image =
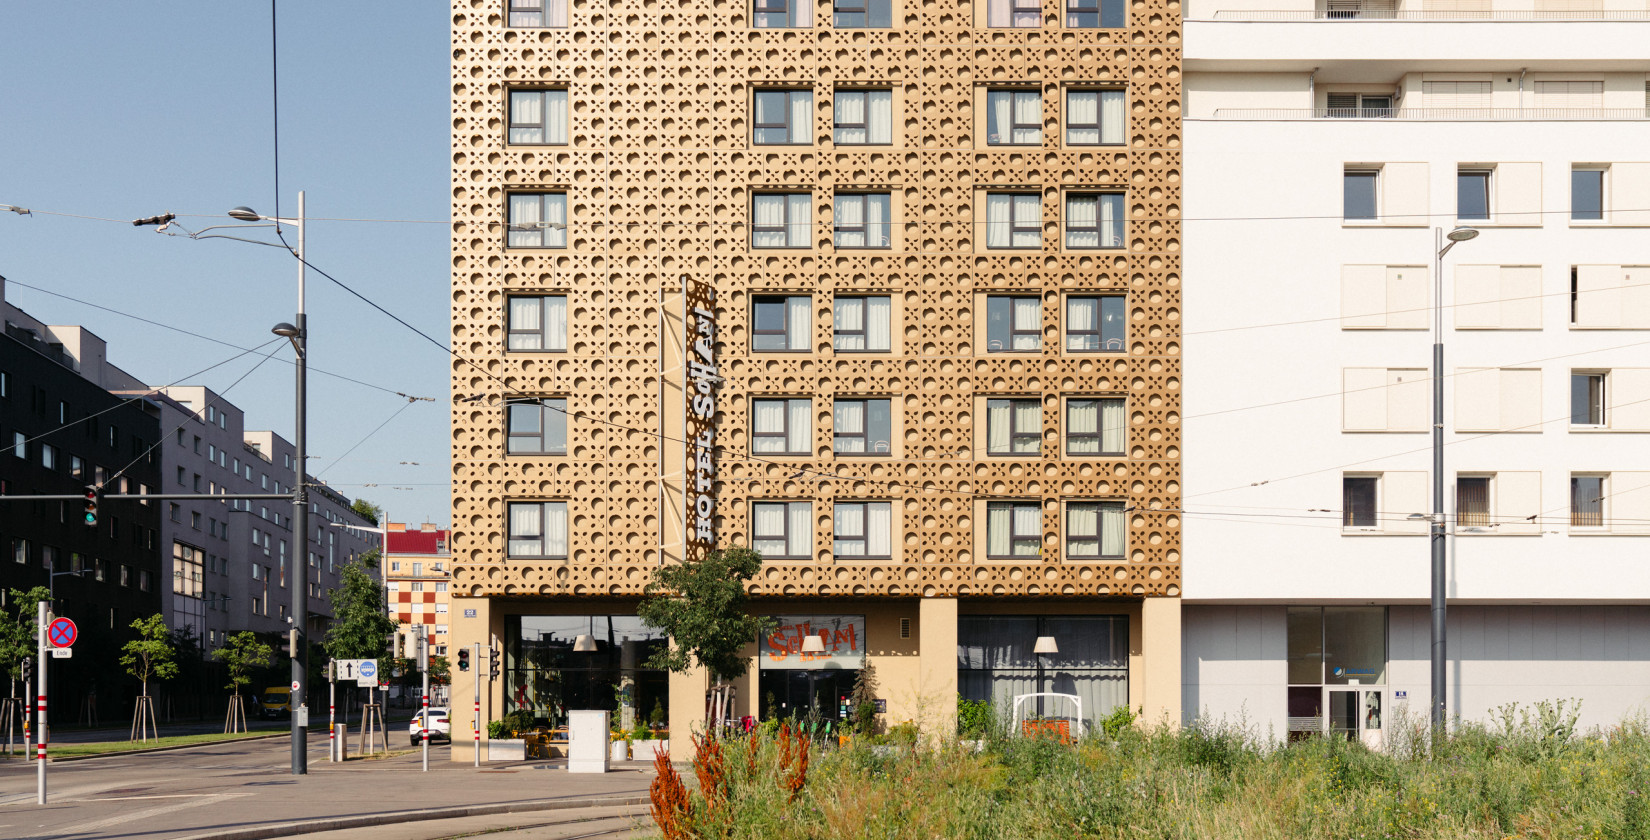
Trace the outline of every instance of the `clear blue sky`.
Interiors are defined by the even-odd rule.
[[[223,0],[216,2],[11,3],[0,31],[8,78],[0,99],[0,204],[125,220],[172,211],[191,229],[231,221],[221,214],[237,204],[275,213],[269,0]],[[280,211],[292,215],[298,189],[306,190],[310,217],[446,220],[449,213],[449,9],[441,0],[380,4],[279,0]],[[0,274],[8,278],[7,299],[49,324],[82,324],[108,341],[110,361],[152,385],[165,384],[238,352],[16,285],[25,283],[248,347],[268,341],[272,324],[293,319],[296,264],[280,250],[224,240],[192,241],[121,223],[0,212]],[[445,353],[311,272],[308,303],[312,366],[438,402],[416,402],[321,477],[342,492],[381,503],[397,521],[449,521],[449,365]],[[449,318],[449,226],[315,220],[308,227],[309,260],[446,344]],[[310,384],[310,469],[321,470],[406,403],[393,395],[312,373]],[[290,439],[293,427],[293,368],[270,360],[226,395],[246,411],[249,428],[271,428]],[[222,390],[253,366],[250,356],[191,381]]]

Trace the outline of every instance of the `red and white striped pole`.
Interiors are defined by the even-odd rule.
[[[38,738],[36,752],[37,774],[37,804],[47,804],[47,748],[49,733],[47,718],[47,630],[49,606],[48,601],[43,600],[38,603],[37,628],[38,661],[37,734]]]

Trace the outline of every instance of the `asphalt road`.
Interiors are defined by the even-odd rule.
[[[523,804],[553,799],[580,805],[613,796],[645,796],[653,775],[646,763],[627,763],[617,772],[601,775],[570,775],[553,762],[528,762],[488,765],[479,770],[449,761],[447,745],[431,747],[429,772],[421,771],[418,751],[387,758],[328,763],[325,733],[310,739],[310,774],[296,777],[290,774],[289,742],[282,739],[227,743],[184,750],[49,764],[47,806],[35,805],[35,768],[29,761],[0,761],[0,837],[21,840],[101,840],[105,838],[176,838],[218,834],[311,819],[348,817],[493,803]],[[404,750],[405,729],[391,729],[393,749]]]

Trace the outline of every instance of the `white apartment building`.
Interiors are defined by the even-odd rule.
[[[1606,725],[1650,708],[1650,333],[1650,16],[1644,0],[1316,0],[1192,0],[1185,25],[1185,320],[1183,709],[1186,717],[1241,719],[1276,737],[1319,729],[1379,742],[1399,711],[1425,717],[1429,692],[1429,522],[1431,508],[1431,333],[1437,227],[1472,226],[1482,233],[1447,253],[1441,273],[1449,619],[1447,706],[1451,714],[1480,720],[1501,703],[1579,698],[1583,725]]]

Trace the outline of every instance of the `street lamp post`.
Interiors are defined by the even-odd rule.
[[[299,705],[291,717],[291,774],[298,775],[307,774],[307,674],[308,554],[308,511],[306,469],[307,439],[307,327],[305,307],[305,194],[300,190],[296,218],[265,217],[244,206],[233,208],[227,215],[243,222],[273,222],[277,225],[289,224],[297,228],[298,238],[294,254],[298,261],[297,306],[295,324],[282,323],[275,326],[273,332],[290,340],[295,350],[296,407],[295,412],[295,473],[293,485],[293,531],[295,544],[291,620],[296,632],[296,643],[292,652],[291,673],[294,699]]]
[[[1469,227],[1457,227],[1447,233],[1440,227],[1435,229],[1434,294],[1434,330],[1432,388],[1432,448],[1433,510],[1430,519],[1430,549],[1431,675],[1430,720],[1434,738],[1443,732],[1446,721],[1446,569],[1444,464],[1443,371],[1444,353],[1442,316],[1443,306],[1442,266],[1444,257],[1455,244],[1477,238],[1479,230]]]

